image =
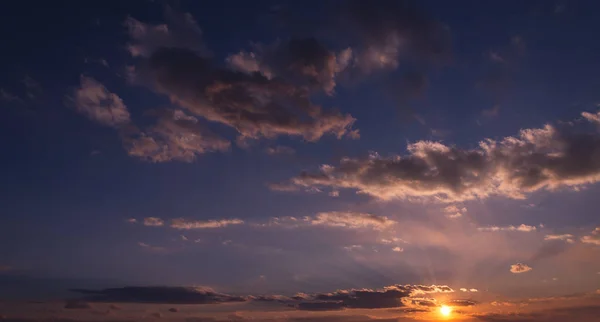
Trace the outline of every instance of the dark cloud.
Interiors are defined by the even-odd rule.
[[[141,58],[137,67],[131,70],[132,81],[150,86],[157,92],[168,96],[171,100],[196,116],[234,128],[240,135],[239,140],[266,138],[274,138],[281,135],[299,136],[309,141],[319,140],[323,135],[332,134],[340,138],[346,135],[356,137],[359,133],[351,129],[355,119],[349,115],[330,110],[325,110],[310,101],[310,85],[319,83],[324,74],[320,71],[326,63],[326,50],[313,40],[293,40],[282,47],[286,55],[274,54],[273,58],[282,59],[281,63],[287,66],[285,71],[291,73],[279,75],[262,74],[250,67],[246,68],[247,73],[221,68],[212,60],[182,42],[148,39],[135,35],[136,28],[130,29],[130,35],[135,42],[136,50],[130,51],[133,55]],[[306,78],[306,84],[296,82],[294,77],[299,75]],[[195,30],[196,25],[188,27]]]
[[[573,123],[563,123],[558,126],[548,124],[542,128],[522,129],[517,136],[507,137],[499,141],[487,139],[481,141],[478,148],[466,149],[431,141],[418,141],[408,145],[408,155],[399,155],[386,158],[377,156],[366,158],[343,158],[337,166],[323,165],[319,172],[305,172],[290,180],[289,184],[305,188],[318,188],[329,187],[334,189],[349,188],[382,199],[431,197],[444,202],[467,200],[498,195],[519,199],[524,198],[529,193],[541,190],[553,190],[563,187],[577,187],[585,184],[594,183],[600,180],[600,136],[598,132],[588,130],[589,124],[584,120]]]
[[[355,51],[355,64],[365,72],[369,72],[379,69],[396,69],[402,59],[411,60],[441,61],[449,58],[451,49],[451,39],[449,31],[443,24],[430,18],[409,1],[381,1],[373,2],[356,0],[345,2],[345,6],[341,7],[341,27],[353,38],[357,36],[360,41]]]
[[[80,300],[75,300],[67,300],[64,307],[66,309],[89,309],[93,307],[87,302]]]
[[[335,76],[346,68],[349,62],[349,52],[343,52],[337,54],[329,50],[315,38],[292,38],[286,41],[279,41],[269,46],[261,45],[256,45],[252,52],[241,52],[228,57],[227,62],[233,69],[250,74],[258,72],[270,79],[277,77],[283,78],[296,85],[323,91],[328,94],[333,94],[336,85]]]
[[[453,299],[455,300],[451,300],[444,303],[451,306],[457,306],[461,307],[470,306],[474,306],[478,304],[478,303],[472,300],[464,299]]]
[[[209,288],[189,287],[151,287],[134,287],[112,288],[99,290],[76,289],[72,291],[82,294],[85,300],[92,302],[151,303],[178,304],[212,304],[234,302],[245,302],[246,298],[216,292]]]
[[[406,305],[406,300],[413,296],[436,293],[449,293],[454,291],[450,287],[442,285],[392,285],[379,290],[364,289],[356,290],[340,290],[330,293],[320,293],[308,295],[304,294],[295,298],[301,302],[294,307],[300,310],[328,310],[348,308],[357,308],[368,309],[401,307]]]

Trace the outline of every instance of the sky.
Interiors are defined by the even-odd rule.
[[[0,76],[0,214],[0,321],[244,321],[528,321],[532,322],[595,321],[600,313],[600,219],[598,213],[600,186],[600,46],[597,40],[599,3],[595,1],[201,1],[93,1],[7,1],[0,3],[3,61]],[[448,316],[440,313],[443,306],[453,310]]]

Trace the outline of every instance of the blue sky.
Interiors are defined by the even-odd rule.
[[[144,302],[151,287],[162,287],[164,300],[152,300],[156,305],[225,302],[243,302],[236,312],[262,311],[255,296],[286,296],[266,311],[293,308],[292,317],[326,304],[325,314],[365,315],[357,309],[374,308],[371,300],[349,292],[353,300],[323,296],[337,290],[367,289],[379,296],[393,288],[395,307],[382,298],[376,309],[416,309],[426,317],[445,301],[460,307],[468,300],[461,318],[491,321],[500,298],[514,305],[531,299],[575,294],[592,303],[600,286],[600,223],[596,211],[600,165],[600,77],[596,39],[598,4],[592,1],[462,2],[424,1],[322,2],[262,1],[256,2],[132,1],[40,3],[25,1],[2,3],[3,72],[0,76],[0,142],[5,149],[0,158],[2,214],[0,221],[0,300],[13,300],[82,298],[91,303],[134,302]],[[172,302],[173,291],[193,285],[189,302]],[[386,312],[377,316],[408,321],[417,317],[405,312],[395,317]],[[95,290],[102,298],[70,289]],[[205,294],[208,287],[216,291],[218,300]],[[556,309],[561,303],[535,309]],[[131,296],[128,286],[139,286]]]

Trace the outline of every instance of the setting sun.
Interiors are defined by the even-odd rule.
[[[451,312],[452,312],[452,308],[448,306],[444,305],[443,304],[440,308],[440,312],[443,316],[447,317],[450,316]]]

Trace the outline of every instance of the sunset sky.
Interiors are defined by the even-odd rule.
[[[0,321],[143,321],[156,319],[192,322],[225,321],[466,321],[593,322],[600,316],[600,52],[600,3],[591,1],[64,1],[1,1],[2,69],[0,76]]]

